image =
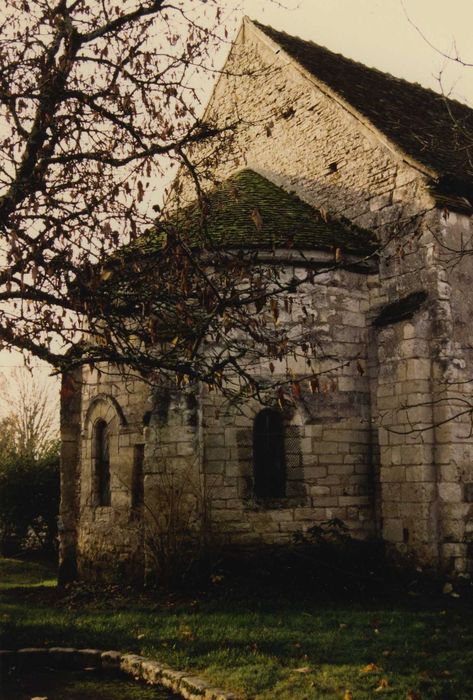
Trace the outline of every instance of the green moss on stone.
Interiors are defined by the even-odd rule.
[[[143,252],[151,252],[162,245],[164,231],[175,230],[184,233],[192,240],[205,241],[206,236],[215,245],[232,247],[270,249],[277,248],[311,249],[334,251],[339,248],[341,252],[363,256],[371,255],[376,251],[377,241],[371,233],[344,220],[330,219],[295,195],[286,191],[250,169],[245,169],[232,176],[205,196],[203,208],[195,203],[180,211],[167,222],[163,222],[140,243]]]

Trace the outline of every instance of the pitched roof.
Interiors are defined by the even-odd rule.
[[[370,232],[352,224],[347,220],[328,219],[323,213],[315,209],[294,194],[287,192],[251,169],[245,169],[233,175],[207,194],[205,198],[205,212],[204,223],[207,235],[214,244],[230,247],[269,249],[280,248],[308,249],[334,251],[338,248],[344,253],[360,256],[372,255],[377,250],[377,241]],[[170,221],[171,226],[184,231],[191,239],[199,237],[202,225],[202,211],[198,204],[194,203],[178,212]],[[142,248],[143,252],[152,252],[153,241],[158,242],[167,225],[165,221],[150,237]]]
[[[461,194],[460,180],[466,182],[466,192],[462,194],[467,197],[471,187],[473,193],[473,109],[420,86],[392,76],[344,57],[310,41],[303,40],[254,21],[256,26],[317,79],[322,82],[368,119],[374,126],[410,156],[445,179],[446,186],[441,189],[446,194]]]

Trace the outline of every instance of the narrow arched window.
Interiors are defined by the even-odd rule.
[[[132,477],[132,507],[136,509],[140,508],[143,504],[144,494],[143,470],[144,462],[144,444],[136,444],[134,447],[134,457]]]
[[[96,423],[95,430],[95,471],[96,483],[97,505],[102,506],[110,506],[111,502],[110,483],[110,444],[108,424],[104,420],[100,420]]]
[[[279,411],[272,409],[264,409],[255,417],[253,429],[253,455],[254,485],[255,497],[260,498],[280,498],[285,496],[286,484],[286,466],[284,440],[284,428],[282,415]]]

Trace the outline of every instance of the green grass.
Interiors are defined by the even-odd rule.
[[[33,586],[0,591],[0,617],[3,629],[2,647],[59,645],[132,651],[155,657],[178,668],[189,669],[248,698],[286,700],[341,700],[347,689],[352,691],[354,700],[383,698],[408,700],[409,696],[432,700],[470,700],[473,696],[473,610],[464,599],[441,598],[434,601],[402,594],[354,601],[333,600],[328,594],[284,591],[257,590],[227,585],[210,594],[190,598],[139,596],[134,599],[122,595],[117,588],[110,588],[93,597],[82,587],[60,592],[53,588],[39,588]],[[23,570],[22,583],[28,579]]]
[[[0,590],[19,587],[31,587],[40,586],[49,587],[56,586],[57,582],[55,567],[51,564],[40,561],[26,561],[18,559],[0,558]]]

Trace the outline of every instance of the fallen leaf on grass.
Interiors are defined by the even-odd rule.
[[[309,673],[311,670],[311,668],[307,666],[303,667],[302,667],[295,669],[294,668],[294,672],[305,674]]]
[[[346,690],[343,697],[343,700],[351,700],[353,699],[353,695],[351,691],[352,690]]]
[[[361,669],[361,673],[365,673],[365,674],[369,673],[380,672],[383,670],[381,667],[374,663],[370,663]]]
[[[379,692],[389,687],[389,683],[387,678],[382,678],[379,682],[378,686],[374,689],[374,692]]]
[[[179,630],[178,634],[180,639],[184,641],[193,641],[195,640],[195,636],[193,631],[190,627],[186,625],[182,625]]]

